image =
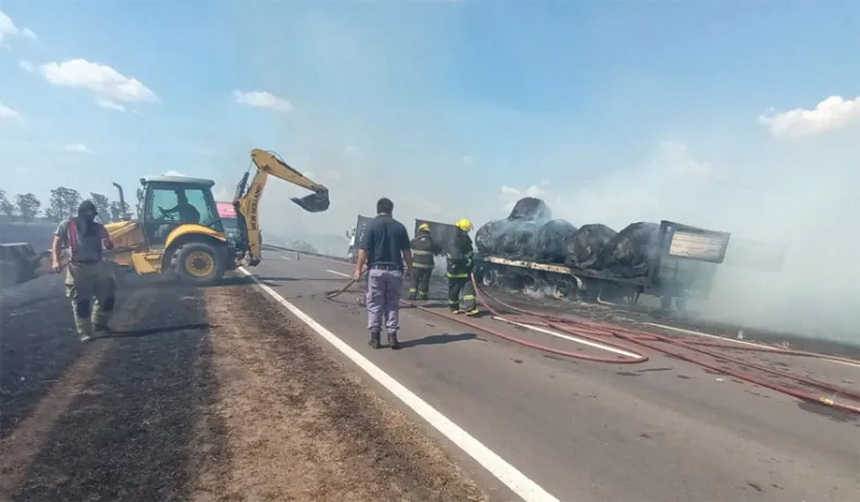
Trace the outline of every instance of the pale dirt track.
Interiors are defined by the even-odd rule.
[[[54,275],[31,282],[17,295],[3,295],[0,347],[0,500],[462,500],[483,500],[487,497],[404,416],[388,407],[356,378],[327,355],[310,334],[243,280],[202,291],[136,280],[122,290],[112,337],[81,345],[73,338],[70,308]]]

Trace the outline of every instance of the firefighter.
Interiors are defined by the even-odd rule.
[[[411,241],[411,246],[413,258],[413,273],[410,287],[408,291],[407,299],[412,300],[428,300],[429,284],[434,265],[434,255],[437,251],[437,248],[433,241],[430,231],[430,226],[426,223],[422,223],[418,229],[418,233],[415,238]]]
[[[461,219],[456,224],[455,235],[449,244],[447,256],[448,305],[451,312],[455,314],[461,313],[460,304],[460,295],[462,291],[465,314],[471,316],[478,315],[480,312],[477,307],[475,292],[470,278],[474,267],[473,259],[474,253],[470,236],[471,224],[468,219]]]
[[[113,249],[113,244],[105,227],[96,221],[97,211],[94,203],[86,199],[79,206],[76,218],[70,218],[60,223],[55,233],[52,245],[52,269],[58,273],[62,267],[60,259],[61,248],[65,248],[66,256],[68,260],[65,283],[67,296],[71,299],[76,328],[81,341],[86,342],[97,334],[102,334],[108,332],[107,323],[115,303],[115,278],[111,263],[103,259],[103,249]]]

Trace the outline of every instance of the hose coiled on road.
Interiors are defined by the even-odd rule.
[[[647,356],[628,346],[608,342],[607,338],[611,337],[693,363],[702,367],[806,401],[822,404],[848,412],[860,414],[860,406],[835,401],[836,396],[860,400],[860,392],[841,388],[809,377],[801,377],[787,372],[766,367],[700,347],[705,346],[731,350],[768,352],[788,356],[808,357],[859,365],[860,361],[836,356],[764,346],[732,346],[711,342],[685,340],[598,322],[580,317],[568,316],[560,317],[513,306],[494,297],[479,287],[473,273],[470,278],[477,297],[482,306],[500,320],[532,326],[539,326],[552,329],[631,353],[634,357],[619,356],[614,358],[593,356],[577,352],[567,351],[528,341],[454,315],[403,300],[400,302],[405,306],[448,319],[523,346],[562,356],[595,362],[621,364],[636,364],[650,360]],[[822,396],[767,380],[738,369],[734,369],[705,361],[700,358],[658,346],[651,342],[661,343],[711,357],[722,361],[794,381],[800,384],[829,392],[831,397]],[[515,321],[499,312],[487,299],[515,313],[533,318],[525,321]],[[331,300],[342,294],[358,281],[352,279],[342,289],[326,292],[326,298]]]

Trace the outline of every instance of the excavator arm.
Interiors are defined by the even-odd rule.
[[[240,238],[239,242],[245,253],[249,265],[254,266],[261,261],[261,243],[259,213],[259,203],[269,175],[276,177],[315,192],[300,199],[294,196],[291,200],[308,212],[321,212],[327,210],[330,204],[328,188],[312,181],[297,170],[288,165],[274,154],[260,149],[254,149],[251,153],[252,162],[257,168],[253,178],[248,185],[248,179],[251,172],[246,172],[238,186],[234,203],[239,221]]]

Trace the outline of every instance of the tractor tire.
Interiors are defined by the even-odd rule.
[[[175,276],[183,283],[196,286],[203,286],[211,284],[221,279],[227,268],[227,257],[224,250],[206,242],[197,241],[181,245],[171,256],[171,269]]]

